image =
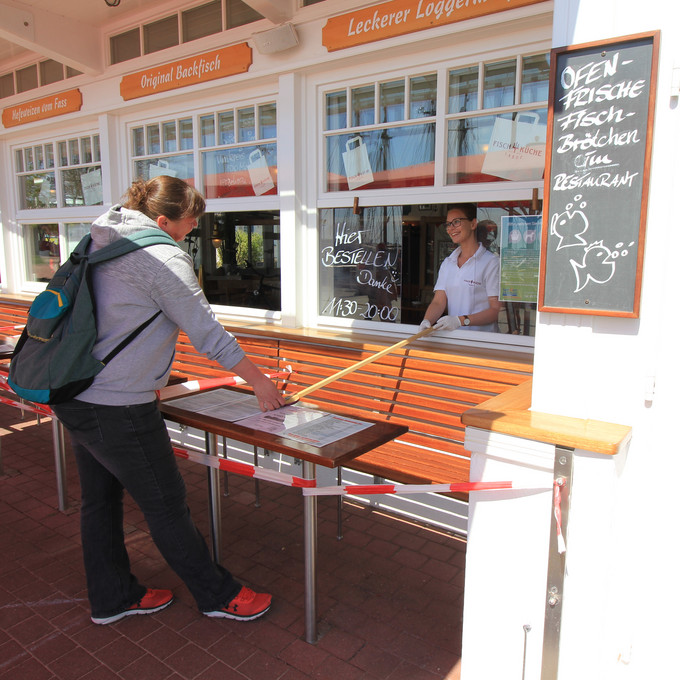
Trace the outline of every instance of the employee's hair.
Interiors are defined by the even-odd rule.
[[[160,175],[148,180],[139,179],[133,182],[123,199],[123,207],[141,212],[154,221],[161,215],[173,221],[183,219],[187,217],[200,217],[205,211],[205,200],[198,190],[179,178],[164,175]]]
[[[450,204],[447,209],[447,213],[451,210],[456,209],[460,211],[464,214],[467,219],[472,220],[477,218],[477,208],[476,204],[472,203],[458,203],[454,204]]]

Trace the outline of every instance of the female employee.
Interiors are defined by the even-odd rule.
[[[454,205],[448,210],[445,225],[448,235],[457,247],[442,263],[434,289],[434,296],[420,325],[420,331],[433,325],[440,330],[455,330],[461,326],[471,330],[498,331],[497,319],[500,310],[499,293],[500,259],[488,250],[479,241],[477,233],[476,205],[468,203]]]
[[[104,625],[129,615],[152,613],[169,605],[173,599],[172,591],[145,587],[133,576],[124,540],[123,517],[123,492],[125,488],[143,511],[152,537],[164,558],[187,585],[202,614],[250,621],[269,610],[271,595],[256,593],[238,583],[228,571],[212,560],[206,542],[195,527],[186,503],[185,489],[155,393],[167,383],[180,327],[185,331],[196,349],[242,377],[251,385],[263,411],[284,406],[284,399],[270,380],[247,358],[234,337],[217,322],[195,276],[191,258],[178,247],[169,244],[149,246],[96,266],[93,271],[94,292],[97,303],[97,340],[92,354],[101,359],[126,336],[160,310],[149,326],[99,372],[91,386],[71,401],[53,406],[55,413],[70,433],[81,482],[81,533],[92,621]],[[128,191],[123,205],[116,205],[94,222],[91,229],[93,250],[143,229],[158,228],[180,243],[195,226],[206,206],[203,197],[192,187],[175,177],[161,176],[147,181],[137,180]]]

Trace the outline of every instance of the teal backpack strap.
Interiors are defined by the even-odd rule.
[[[88,256],[89,263],[94,264],[114,258],[144,247],[160,244],[172,245],[178,248],[178,245],[172,237],[162,230],[150,228],[135,233],[127,237],[119,239]]]

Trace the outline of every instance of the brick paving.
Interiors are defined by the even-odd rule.
[[[4,473],[0,478],[0,680],[394,680],[454,680],[459,678],[465,551],[464,540],[358,505],[346,504],[342,541],[336,538],[336,499],[319,498],[318,613],[319,642],[312,646],[304,641],[304,575],[301,491],[261,482],[261,507],[255,508],[253,480],[230,475],[228,496],[222,502],[224,563],[243,584],[273,592],[273,605],[267,616],[252,622],[216,620],[201,616],[186,588],[157,553],[139,509],[129,500],[125,517],[128,548],[136,575],[149,586],[174,589],[176,600],[169,608],[153,615],[128,617],[106,627],[90,623],[80,551],[77,473],[71,455],[67,450],[68,510],[59,512],[52,448],[52,423],[0,404],[0,434]],[[206,468],[180,460],[193,517],[204,535],[208,535]]]

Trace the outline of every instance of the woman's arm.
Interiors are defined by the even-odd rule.
[[[445,311],[447,307],[447,298],[446,293],[442,290],[436,290],[434,293],[434,297],[426,310],[423,321],[428,321],[431,326],[439,319]]]

